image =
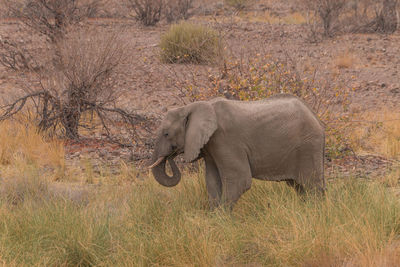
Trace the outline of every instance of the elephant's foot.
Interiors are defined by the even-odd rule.
[[[305,192],[304,186],[296,182],[295,180],[291,179],[289,180],[285,180],[287,184],[295,189],[297,193],[303,195]]]

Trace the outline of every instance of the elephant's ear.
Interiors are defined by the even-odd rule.
[[[187,116],[185,142],[184,154],[184,158],[186,162],[190,162],[194,160],[198,157],[201,148],[208,142],[210,138],[217,129],[217,120],[215,112],[213,107],[209,103],[205,102],[197,102],[187,106]]]

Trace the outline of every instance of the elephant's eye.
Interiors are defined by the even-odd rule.
[[[168,133],[164,133],[164,137],[168,137],[169,134]]]

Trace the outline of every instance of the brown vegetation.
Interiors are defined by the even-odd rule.
[[[6,5],[8,12],[12,16],[17,18],[32,30],[44,35],[52,42],[57,42],[66,32],[68,27],[75,25],[88,18],[89,17],[94,16],[101,3],[100,0],[75,0],[71,1],[57,0],[26,0],[18,1],[2,0],[2,3]]]
[[[154,25],[158,22],[160,21],[162,13],[163,7],[163,0],[128,0],[129,4],[128,7],[132,8],[134,10],[136,19],[142,23],[146,26],[150,26]]]
[[[319,30],[322,25],[322,34],[326,37],[330,37],[339,32],[367,32],[392,33],[396,31],[400,23],[398,13],[398,0],[381,0],[377,1],[361,0],[300,0],[304,8],[309,14],[309,27],[311,40],[317,40],[321,31]]]

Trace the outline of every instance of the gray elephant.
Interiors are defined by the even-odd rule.
[[[204,157],[206,172],[206,187],[208,192],[209,202],[211,208],[224,204],[231,208],[241,195],[251,187],[252,178],[270,181],[285,181],[299,191],[309,188],[324,191],[326,186],[324,176],[324,151],[325,141],[324,126],[310,108],[300,99],[292,95],[280,94],[261,101],[247,102],[227,100],[220,98],[209,101],[200,101],[169,111],[161,124],[152,159],[153,163],[150,167],[155,178],[160,184],[169,187],[177,185],[181,178],[181,174],[173,159],[177,155],[182,153],[186,162],[192,162]],[[172,169],[172,178],[165,173],[165,167],[167,159]]]

